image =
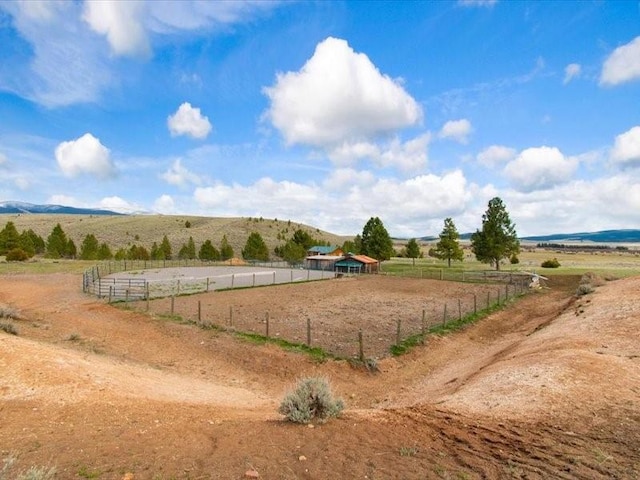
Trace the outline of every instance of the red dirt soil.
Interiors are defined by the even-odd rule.
[[[640,479],[640,342],[636,339],[640,320],[640,277],[611,282],[576,300],[573,295],[578,278],[554,277],[548,290],[528,295],[503,310],[459,332],[443,337],[433,337],[407,355],[378,361],[380,372],[373,374],[342,361],[319,362],[272,346],[255,346],[223,332],[202,329],[115,307],[80,293],[81,278],[75,275],[0,275],[0,303],[18,310],[20,318],[12,321],[20,333],[17,337],[0,331],[0,455],[18,457],[13,473],[35,465],[56,466],[57,478],[146,479],[243,479],[250,473],[265,479],[344,479],[609,478]],[[312,375],[325,375],[347,405],[342,417],[312,428],[288,423],[276,412],[279,402],[297,378]],[[314,284],[313,295],[321,299],[336,283]],[[324,304],[309,298],[304,309],[320,315]],[[355,281],[340,286],[344,298],[363,286]],[[278,305],[278,287],[269,287],[270,305]],[[244,290],[247,299],[259,291]]]

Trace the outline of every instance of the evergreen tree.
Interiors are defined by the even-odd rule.
[[[413,264],[415,267],[415,259],[419,257],[421,253],[419,244],[418,243],[415,238],[411,238],[408,242],[406,248],[406,254],[408,258],[412,258],[413,260]]]
[[[159,259],[164,260],[168,260],[172,258],[172,250],[171,245],[168,239],[167,235],[164,235],[163,239],[159,247],[158,252]]]
[[[207,261],[216,261],[220,259],[220,253],[212,244],[211,240],[207,239],[202,245],[199,251],[199,255],[198,256],[200,260]]]
[[[515,225],[511,221],[505,206],[499,197],[495,197],[489,201],[488,208],[483,216],[482,223],[482,230],[477,230],[471,237],[471,244],[472,250],[478,260],[484,263],[488,263],[495,266],[496,270],[500,270],[500,260],[516,255],[520,252],[520,246],[515,229]]]
[[[307,250],[304,246],[297,243],[294,239],[289,239],[283,246],[276,248],[276,254],[291,265],[299,264],[303,261],[306,256]]]
[[[187,244],[187,258],[192,260],[196,258],[196,250],[195,243],[193,237],[190,236],[188,241]]]
[[[149,252],[147,251],[145,247],[136,245],[135,244],[130,247],[127,258],[131,260],[149,260],[150,258]]]
[[[10,221],[8,221],[4,228],[0,232],[0,255],[4,255],[11,250],[15,249],[20,247],[20,235],[17,230],[14,223]]]
[[[38,235],[31,229],[30,229],[22,233],[30,238],[35,250],[35,254],[41,254],[45,253],[46,247],[45,241],[42,237]]]
[[[75,244],[72,239],[68,239],[64,254],[65,258],[70,258],[75,259],[77,255],[77,249]]]
[[[99,243],[97,238],[92,234],[87,234],[84,239],[81,246],[80,251],[80,259],[85,260],[97,260],[98,256]]]
[[[225,234],[223,237],[221,241],[220,252],[220,257],[222,261],[230,260],[230,259],[234,257],[234,253],[233,249],[229,243]]]
[[[269,261],[269,250],[260,234],[257,232],[252,232],[249,236],[247,240],[244,248],[242,251],[242,255],[245,260]]]
[[[65,256],[68,248],[68,241],[67,237],[60,224],[58,223],[53,229],[50,235],[48,236],[46,244],[46,256],[50,258],[61,258]]]
[[[372,217],[366,224],[363,229],[361,240],[361,253],[368,256],[376,259],[380,261],[387,260],[394,254],[393,243],[388,233],[381,220],[377,217]]]
[[[451,266],[451,261],[454,260],[463,261],[464,257],[464,253],[459,241],[459,236],[455,224],[451,218],[446,218],[444,222],[444,226],[442,231],[439,236],[439,240],[435,249],[435,257],[443,260],[447,260],[449,268]]]
[[[99,246],[97,253],[97,259],[100,260],[109,260],[113,258],[113,255],[109,246],[104,242]]]
[[[20,248],[27,254],[29,258],[33,257],[36,253],[36,248],[33,240],[31,236],[28,231],[24,231],[20,234],[19,241]]]

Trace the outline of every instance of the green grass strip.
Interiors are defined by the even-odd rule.
[[[405,354],[410,351],[413,347],[424,344],[425,339],[429,335],[445,335],[462,329],[468,325],[472,324],[492,314],[505,308],[509,304],[516,300],[512,298],[507,303],[496,303],[487,308],[481,310],[476,313],[470,313],[460,319],[450,321],[445,324],[434,325],[427,330],[425,334],[419,333],[410,336],[401,341],[399,344],[395,344],[390,347],[390,353],[394,356],[399,356]],[[522,297],[521,293],[517,298]]]

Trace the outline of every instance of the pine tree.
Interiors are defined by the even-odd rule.
[[[200,260],[207,261],[216,261],[220,259],[220,253],[212,244],[211,240],[207,239],[202,245],[199,251],[199,255],[198,256]]]
[[[220,252],[220,257],[222,261],[230,260],[234,257],[234,253],[233,249],[229,243],[225,234],[223,237],[221,241]]]
[[[0,255],[4,255],[11,250],[15,249],[20,247],[20,235],[17,230],[14,223],[9,220],[1,232],[0,230]]]
[[[482,223],[482,230],[477,230],[471,237],[471,244],[472,250],[478,260],[484,263],[488,263],[495,266],[496,270],[500,270],[500,261],[520,252],[520,246],[515,229],[515,225],[511,221],[505,206],[498,196],[489,201],[488,208],[483,216]]]
[[[463,261],[464,257],[464,253],[459,242],[459,235],[455,225],[451,218],[446,218],[444,222],[444,226],[442,231],[439,236],[439,241],[437,242],[434,254],[438,258],[442,260],[447,260],[449,268],[451,266],[451,261],[454,260]]]
[[[245,260],[269,261],[269,250],[260,234],[257,232],[252,232],[249,236],[247,240],[244,248],[242,251],[242,255]]]
[[[159,259],[164,260],[168,260],[172,258],[172,250],[171,245],[168,239],[167,235],[164,235],[163,239],[159,247],[158,252]]]
[[[48,236],[46,244],[46,256],[50,258],[61,258],[65,257],[68,247],[68,241],[67,237],[60,224],[58,223],[53,229],[50,235]]]
[[[361,253],[381,261],[390,259],[391,256],[394,255],[393,244],[389,234],[381,221],[378,217],[372,217],[366,224],[363,229],[361,240]]]
[[[412,258],[413,260],[413,264],[415,267],[415,259],[419,257],[421,252],[418,243],[415,238],[411,238],[408,242],[406,248],[406,254],[408,258]]]
[[[91,234],[87,234],[84,239],[81,246],[80,251],[80,259],[85,260],[97,260],[98,256],[99,243],[95,235]]]

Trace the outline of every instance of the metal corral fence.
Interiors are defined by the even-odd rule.
[[[83,275],[83,291],[110,300],[134,300],[200,293],[224,289],[245,288],[268,285],[320,280],[333,278],[337,275],[334,271],[308,270],[293,267],[285,262],[266,262],[240,266],[227,262],[209,262],[178,260],[174,261],[138,261],[106,262],[86,270]],[[184,268],[193,269],[188,277],[185,273]]]

